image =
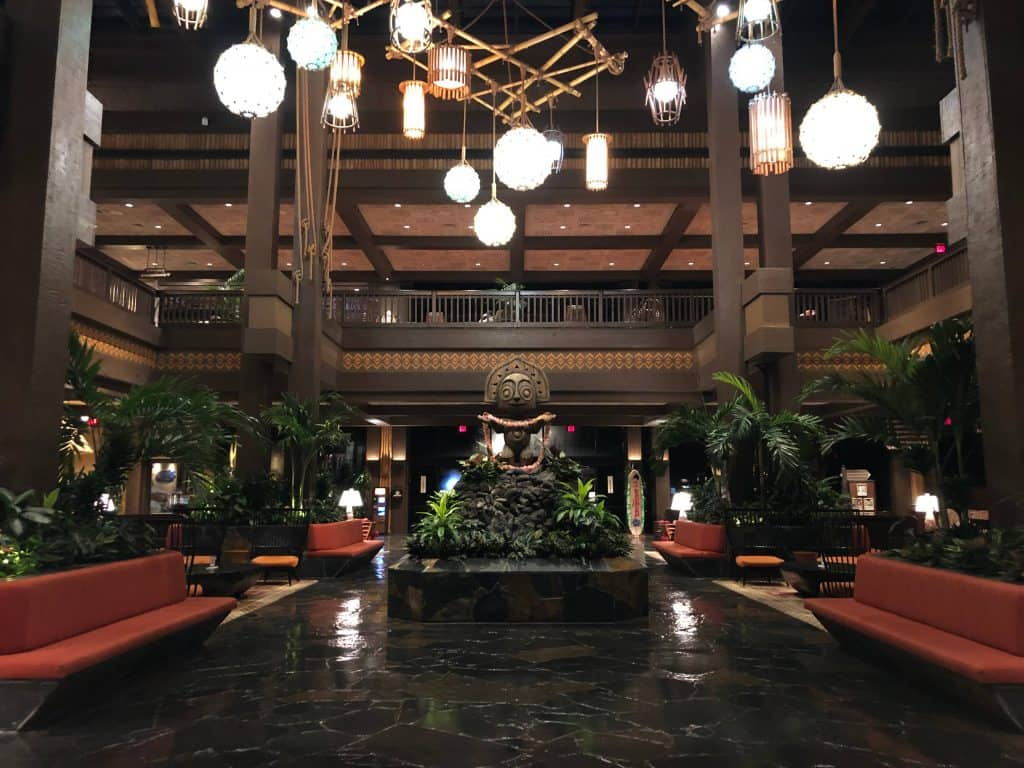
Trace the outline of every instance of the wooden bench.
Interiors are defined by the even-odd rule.
[[[1024,586],[914,564],[878,555],[865,555],[858,558],[853,598],[807,599],[806,605],[846,650],[897,663],[899,670],[958,695],[1024,732]]]
[[[725,526],[680,520],[675,525],[674,538],[670,541],[654,541],[653,546],[665,559],[670,566],[683,568],[697,576],[694,565],[698,563],[715,562],[719,568],[725,567],[727,544]]]
[[[235,599],[187,597],[184,563],[179,552],[164,552],[146,557],[0,582],[0,730],[15,730],[47,723],[78,700],[87,701],[149,657],[163,664],[167,654],[197,649],[236,605]]]
[[[306,549],[302,562],[305,575],[325,577],[339,575],[370,561],[383,548],[383,542],[379,540],[364,540],[363,535],[363,521],[358,519],[332,523],[312,524],[308,527]]]

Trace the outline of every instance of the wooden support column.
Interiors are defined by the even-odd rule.
[[[744,335],[742,301],[742,286],[744,277],[743,250],[740,138],[737,93],[728,76],[728,65],[735,48],[735,34],[734,21],[716,27],[708,33],[707,52],[707,70],[708,136],[710,167],[710,200],[712,216],[712,268],[714,303],[714,329],[717,369],[743,375],[745,370],[743,348]],[[719,388],[719,399],[731,395],[731,390]]]
[[[8,44],[5,66],[6,92],[0,122],[0,213],[5,242],[5,257],[0,260],[0,283],[4,288],[4,299],[0,304],[0,356],[6,370],[0,378],[0,484],[15,491],[31,489],[44,493],[56,486],[58,434],[64,393],[78,209],[82,191],[87,76],[92,9],[92,0],[7,0]]]
[[[308,102],[305,106],[309,128],[311,169],[309,168],[312,197],[310,201],[305,201],[307,184],[301,156],[297,161],[295,186],[297,203],[302,199],[303,205],[296,205],[295,242],[293,265],[303,264],[303,275],[299,283],[298,300],[293,313],[293,351],[289,390],[303,400],[318,401],[321,392],[323,297],[322,271],[316,260],[312,267],[301,247],[302,218],[309,211],[314,212],[318,230],[324,211],[328,160],[327,151],[328,134],[321,124],[320,118],[327,80],[327,71],[299,73],[298,77],[308,77]],[[319,251],[323,234],[310,225],[308,232],[310,242],[315,242]],[[300,102],[296,109],[304,108]]]
[[[292,313],[291,284],[277,268],[279,228],[282,108],[266,117],[252,119],[250,129],[249,167],[245,251],[245,279],[243,349],[239,390],[239,406],[249,416],[255,417],[272,402],[280,387],[277,381],[283,381],[283,371],[292,355]],[[241,476],[257,475],[269,469],[269,453],[260,440],[251,439],[240,446],[237,468]],[[280,51],[280,31],[277,25],[263,36],[264,45],[277,56]]]
[[[794,407],[800,384],[796,361],[792,311],[794,283],[789,174],[757,176],[757,212],[759,243],[759,269],[744,284],[745,358],[758,364],[763,371],[765,387],[764,397],[773,410]],[[782,31],[763,43],[775,55],[776,69],[771,88],[778,93],[785,93]]]
[[[1018,0],[987,0],[977,4],[979,17],[964,28],[964,61],[967,77],[959,82],[961,125],[964,151],[968,249],[980,387],[985,462],[993,526],[1006,527],[1024,523],[1024,360],[1024,264],[1017,249],[1024,240],[1024,197],[1019,186],[1024,175],[1024,154],[1020,150],[1020,127],[1024,117],[1017,81],[1024,62],[1024,21]]]

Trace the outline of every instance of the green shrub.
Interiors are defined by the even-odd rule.
[[[965,529],[939,530],[918,539],[911,546],[885,553],[889,556],[932,567],[957,571],[973,575],[1011,582],[1024,582],[1024,528],[991,531],[983,535]]]

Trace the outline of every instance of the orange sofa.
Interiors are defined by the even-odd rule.
[[[132,670],[145,656],[163,660],[168,653],[197,648],[237,604],[233,598],[187,598],[183,560],[179,552],[163,552],[152,556],[0,582],[0,613],[3,628],[0,632],[0,730],[16,730],[47,722],[78,698],[93,696],[97,686],[108,687],[114,677]]]
[[[364,540],[363,535],[363,522],[357,519],[333,523],[311,524],[308,528],[306,550],[303,557],[304,572],[308,575],[317,576],[337,576],[369,561],[383,548],[383,542],[379,540]]]
[[[696,576],[694,564],[701,562],[717,562],[720,568],[725,566],[727,546],[726,529],[724,525],[709,524],[680,520],[675,527],[674,539],[667,541],[654,541],[653,546],[666,560],[671,566],[684,568]]]
[[[805,604],[846,649],[897,662],[901,670],[911,671],[929,683],[936,684],[966,698],[1024,732],[1024,586],[914,564],[877,555],[865,555],[858,558],[853,598],[807,600]]]

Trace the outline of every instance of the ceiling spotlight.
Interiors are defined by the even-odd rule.
[[[228,207],[227,208],[233,207],[233,203],[229,202],[225,202],[227,203],[224,203],[224,207]]]
[[[691,261],[689,261],[688,264],[688,266],[694,266],[695,262]]]
[[[626,224],[625,226],[624,224],[624,228],[628,230],[631,229],[631,225],[630,224]]]
[[[475,265],[476,267],[480,267],[481,265],[481,263],[480,262],[476,262]]]
[[[811,201],[807,201],[803,204],[806,206],[810,206],[813,205],[813,202]]]
[[[560,225],[560,230],[564,230],[568,227],[567,226],[563,224],[564,225]]]
[[[913,205],[914,203],[914,201],[912,200],[908,200],[904,203],[907,205]]]
[[[874,226],[876,228],[880,228],[883,226],[882,223],[875,223]]]
[[[886,261],[884,260],[880,260],[879,263],[881,265],[885,265],[886,263]]]
[[[946,227],[948,227],[948,222],[944,222],[946,221],[942,222],[941,226]]]
[[[401,208],[402,206],[402,204],[397,202],[393,204],[395,208]]]
[[[564,203],[563,206],[565,208],[571,208],[571,204],[569,203]]]
[[[412,226],[408,224],[404,224],[403,227],[405,229],[410,229],[411,227]]]
[[[608,265],[613,267],[614,265],[615,267],[615,262],[608,262]]]
[[[135,203],[127,202],[125,204],[124,202],[124,207],[129,208],[133,208]]]
[[[553,262],[553,266],[558,267],[560,266],[560,263],[558,262]]]
[[[162,225],[158,224],[157,224],[153,226],[155,227],[154,228],[158,230],[162,229]]]
[[[831,264],[831,261],[826,260],[825,262],[824,260],[824,265],[828,266],[829,265]]]
[[[282,14],[281,10],[275,7],[271,7],[269,11],[270,16],[275,19],[282,19]]]

